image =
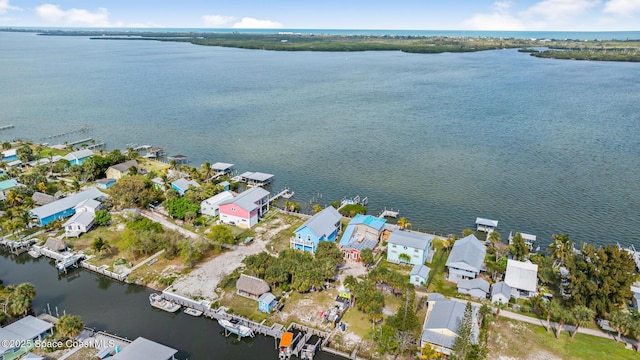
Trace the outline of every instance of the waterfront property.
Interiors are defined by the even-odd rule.
[[[172,161],[179,165],[186,164],[187,164],[188,160],[187,156],[179,154],[175,155],[172,155],[167,157],[167,160]]]
[[[171,187],[175,190],[181,195],[179,196],[183,196],[190,187],[194,187],[196,188],[201,187],[199,183],[193,180],[188,180],[185,178],[179,178],[171,183]]]
[[[232,174],[233,170],[234,164],[219,162],[217,162],[213,164],[212,163],[211,168],[215,173],[214,172],[214,177],[220,177],[218,176],[228,175]]]
[[[36,208],[32,209],[30,213],[34,219],[40,226],[44,226],[53,221],[61,220],[70,216],[76,212],[75,207],[80,203],[86,200],[92,199],[94,200],[108,196],[96,188],[90,188],[83,191]]]
[[[485,280],[481,278],[476,278],[474,279],[463,279],[458,281],[457,286],[457,291],[462,294],[467,294],[480,299],[486,299],[490,288],[490,284]]]
[[[250,228],[257,224],[259,220],[269,209],[269,192],[261,188],[257,187],[243,192],[236,197],[225,201],[219,204],[219,213],[221,222],[227,224],[246,228]]]
[[[535,235],[524,233],[520,233],[520,234],[523,239],[525,244],[529,249],[531,252],[533,249],[533,247],[537,239],[537,236]],[[509,234],[508,240],[510,245],[512,244],[514,235],[511,231]]]
[[[240,181],[246,182],[248,186],[253,187],[258,186],[264,186],[269,184],[274,180],[274,175],[265,173],[257,172],[246,172],[239,175]]]
[[[374,217],[375,216],[357,214],[349,223],[346,228],[339,243],[339,247],[343,252],[345,259],[360,261],[360,252],[366,248],[374,250],[378,244],[382,236],[386,219]]]
[[[2,151],[1,161],[4,162],[9,162],[13,161],[18,160],[17,151],[17,149],[10,149],[8,150]]]
[[[455,242],[446,263],[448,270],[448,280],[456,283],[460,280],[467,279],[474,279],[483,269],[486,252],[486,247],[472,234]]]
[[[259,310],[266,313],[270,313],[275,309],[277,302],[275,295],[269,292],[268,292],[261,295],[258,300],[258,304]]]
[[[433,235],[429,235],[413,232],[398,230],[393,230],[389,236],[387,242],[387,261],[395,263],[406,263],[414,265],[424,264],[428,259],[432,257],[432,243],[435,237]]]
[[[204,215],[213,216],[219,216],[219,205],[224,202],[233,199],[234,197],[233,193],[229,191],[224,191],[222,192],[202,201],[200,205],[200,213]]]
[[[267,282],[263,280],[256,277],[250,276],[242,273],[240,277],[236,283],[237,294],[241,296],[249,298],[254,300],[258,300],[262,295],[270,291],[270,288]]]
[[[122,163],[111,166],[106,170],[106,177],[111,179],[115,179],[117,180],[128,173],[130,168],[135,166],[136,171],[140,171],[137,160],[131,160]]]
[[[30,315],[0,329],[0,360],[17,358],[28,351],[33,347],[33,341],[41,340],[50,335],[54,325]]]
[[[461,302],[446,299],[440,294],[433,293],[428,295],[427,306],[427,311],[421,337],[420,348],[427,344],[431,345],[436,351],[446,355],[450,355],[455,341],[458,337],[457,331],[460,323],[464,316],[465,304]],[[478,315],[476,307],[472,307],[472,343],[477,343],[479,334]]]
[[[92,151],[88,149],[84,149],[76,151],[70,153],[63,157],[65,160],[69,161],[69,165],[82,165],[86,159],[93,156],[94,155],[93,151]]]
[[[530,262],[524,262],[513,260],[508,260],[507,265],[504,282],[512,288],[511,295],[516,298],[528,298],[537,294],[537,285],[538,281],[537,277],[538,265]]]
[[[316,214],[295,230],[294,236],[290,240],[290,247],[296,249],[315,253],[318,244],[323,241],[335,242],[342,228],[341,215],[334,207],[329,206]]]
[[[8,179],[6,180],[0,181],[0,200],[5,200],[6,198],[7,193],[11,190],[20,185],[15,179]]]
[[[429,275],[431,269],[425,265],[421,264],[417,264],[419,265],[414,265],[410,273],[410,283],[416,286],[423,286],[427,283]]]
[[[491,303],[500,303],[507,304],[511,298],[512,288],[503,281],[492,284],[491,292]]]
[[[65,233],[65,237],[78,237],[82,234],[87,232],[94,226],[95,222],[95,213],[85,211],[81,212],[77,212],[68,220],[64,224]]]
[[[498,220],[492,220],[478,217],[476,220],[476,225],[477,231],[480,231],[489,233],[493,231],[497,228],[498,224]]]
[[[169,347],[147,339],[142,337],[139,337],[127,345],[118,353],[114,355],[111,359],[116,360],[175,360],[175,354],[179,351]]]

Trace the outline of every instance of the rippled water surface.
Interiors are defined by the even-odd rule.
[[[377,213],[385,207],[397,208],[418,229],[445,234],[471,227],[477,216],[497,219],[503,236],[514,230],[537,234],[544,246],[553,233],[566,232],[579,242],[639,244],[640,169],[640,65],[629,63],[561,61],[535,58],[511,49],[477,53],[428,55],[388,52],[330,53],[253,51],[147,41],[99,41],[73,37],[39,37],[32,34],[0,33],[0,125],[15,124],[16,128],[0,132],[1,139],[20,137],[43,142],[47,136],[87,124],[91,127],[90,135],[113,148],[136,144],[152,144],[189,156],[192,165],[220,161],[234,163],[240,171],[261,171],[277,175],[272,191],[289,185],[296,193],[295,200],[308,203],[312,197],[322,194],[321,204],[354,195],[368,196],[370,213]]]

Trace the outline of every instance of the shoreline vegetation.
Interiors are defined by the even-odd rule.
[[[109,31],[95,30],[26,30],[6,28],[0,31],[19,32],[33,32],[43,36],[86,36],[93,40],[147,40],[181,42],[186,42],[196,45],[225,47],[258,50],[287,51],[350,52],[359,51],[397,51],[420,54],[459,53],[506,49],[518,49],[535,57],[556,59],[631,62],[640,62],[640,40],[588,40],[566,39],[538,39],[483,37],[419,36],[396,36],[309,34],[299,34],[287,32],[268,34],[190,32]]]

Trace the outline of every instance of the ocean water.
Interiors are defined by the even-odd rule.
[[[70,141],[89,136],[107,143],[108,149],[147,144],[164,147],[172,154],[185,154],[196,167],[205,161],[234,163],[239,171],[260,171],[277,175],[271,191],[287,186],[297,193],[294,198],[306,207],[314,197],[323,205],[343,197],[368,196],[370,213],[376,214],[386,207],[400,210],[417,229],[441,234],[458,233],[473,224],[477,216],[497,219],[504,239],[511,230],[535,234],[544,247],[554,233],[569,233],[574,240],[599,244],[616,243],[640,246],[640,120],[640,65],[633,63],[587,62],[538,59],[512,49],[462,54],[407,54],[399,52],[328,53],[255,51],[149,41],[98,41],[80,37],[40,37],[30,33],[0,33],[0,125],[15,124],[15,129],[0,131],[0,139],[26,138],[39,142],[54,142],[46,136],[88,125],[90,132],[57,139]]]

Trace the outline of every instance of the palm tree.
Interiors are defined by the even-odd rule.
[[[24,199],[23,195],[13,190],[11,190],[7,192],[6,196],[6,200],[10,207],[13,207],[21,203],[22,203],[23,199]]]
[[[622,335],[627,335],[631,329],[633,325],[633,320],[631,314],[625,311],[618,310],[611,313],[609,321],[610,325],[617,331],[617,336],[616,341],[621,341]]]
[[[314,213],[318,213],[318,212],[322,211],[322,209],[321,205],[320,205],[316,203],[313,207],[313,211]]]
[[[575,326],[574,330],[571,334],[571,338],[573,339],[578,331],[579,327],[591,322],[595,316],[595,312],[591,309],[583,305],[577,305],[572,309],[575,322]]]
[[[84,325],[80,317],[76,315],[72,315],[68,314],[61,317],[55,327],[58,333],[63,336],[70,339],[74,338],[84,329]]]
[[[489,241],[495,246],[495,244],[500,243],[501,239],[501,235],[497,230],[496,232],[495,230],[491,232],[488,237]]]
[[[98,237],[92,244],[91,247],[92,249],[101,255],[105,250],[109,250],[111,247],[108,242],[103,239],[102,237]]]
[[[554,300],[543,302],[542,307],[542,311],[546,312],[547,318],[547,327],[546,325],[547,332],[551,332],[551,317],[560,309],[560,305],[554,298]]]
[[[36,293],[35,286],[30,283],[23,283],[19,285],[11,292],[9,300],[8,311],[12,316],[26,315],[31,307],[32,301],[35,297]]]
[[[408,221],[406,217],[400,217],[402,218],[398,219],[397,224],[400,228],[402,230],[406,228],[411,226],[412,224]]]
[[[505,310],[507,307],[507,303],[499,302],[498,302],[495,304],[496,308],[495,316],[496,314],[496,323],[500,322],[499,321],[499,316],[502,310]]]
[[[572,315],[568,310],[563,307],[560,307],[556,312],[556,316],[558,319],[558,324],[556,330],[556,339],[559,339],[562,329],[566,321],[572,319]]]
[[[211,164],[208,162],[206,162],[201,165],[202,178],[203,176],[204,181],[209,181],[210,179],[212,169],[211,168]]]
[[[551,258],[558,260],[563,263],[570,258],[573,251],[573,247],[574,243],[567,234],[554,234],[553,236],[554,242],[549,245],[549,250],[551,254]]]

